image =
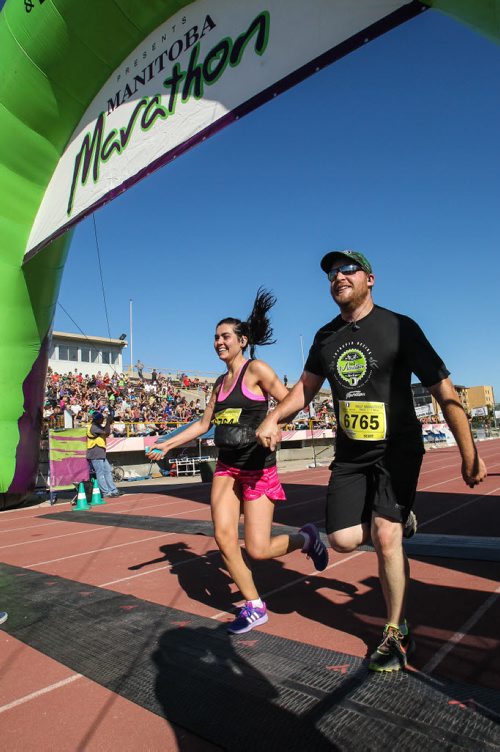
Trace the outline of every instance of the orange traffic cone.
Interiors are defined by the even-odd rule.
[[[91,502],[91,506],[101,505],[106,503],[102,497],[97,480],[98,479],[94,479],[93,482],[92,497]]]
[[[83,482],[80,482],[78,489],[77,500],[76,504],[73,508],[73,512],[74,511],[88,510],[90,508],[87,502],[87,500]]]

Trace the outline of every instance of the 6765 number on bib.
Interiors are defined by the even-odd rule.
[[[381,402],[341,401],[339,403],[339,415],[341,427],[346,435],[352,440],[371,441],[378,441],[386,438],[386,418],[385,403]]]

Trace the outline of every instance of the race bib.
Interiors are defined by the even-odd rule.
[[[234,425],[238,424],[239,419],[241,415],[242,408],[228,408],[224,410],[215,413],[213,420],[213,425]]]
[[[378,441],[386,438],[386,418],[385,403],[381,402],[339,401],[339,411],[340,425],[346,435],[352,440],[369,441]]]

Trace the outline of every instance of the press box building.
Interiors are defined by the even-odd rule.
[[[110,375],[115,372],[123,373],[123,363],[122,352],[127,343],[125,339],[118,339],[95,336],[83,336],[78,334],[53,331],[52,336],[52,342],[49,352],[49,367],[55,372],[63,374],[78,372],[84,375],[96,375],[99,371],[103,376],[107,371]]]

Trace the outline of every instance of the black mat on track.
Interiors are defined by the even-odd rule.
[[[500,561],[500,537],[447,535],[418,533],[412,538],[405,541],[405,549],[408,554],[416,556],[445,558],[468,559],[484,561]]]
[[[115,592],[0,563],[0,603],[10,613],[4,629],[23,642],[137,704],[227,750],[277,752],[386,750],[475,752],[500,749],[500,692],[442,682],[409,672],[391,675],[370,674],[361,660],[347,655],[270,635],[258,630],[236,637],[229,637],[221,623]]]
[[[134,515],[98,512],[94,510],[76,512],[72,511],[41,515],[41,517],[64,521],[98,525],[109,525],[109,526],[169,533],[176,533],[188,535],[204,535],[212,538],[214,533],[212,521],[188,520],[176,518]],[[298,527],[282,526],[273,526],[273,534],[293,534],[297,532]],[[239,525],[239,530],[241,537],[243,534],[243,525]]]
[[[190,535],[205,535],[213,538],[213,524],[209,521],[115,513],[100,512],[92,509],[87,511],[69,511],[46,514],[39,516],[47,519],[127,528]],[[482,560],[483,561],[500,561],[500,538],[460,536],[419,533],[412,538],[404,541],[406,552],[412,556]],[[293,534],[298,532],[298,528],[284,525],[273,525],[272,534]],[[373,546],[360,546],[360,550],[373,551]],[[321,533],[322,540],[328,547],[328,540],[325,533]],[[239,525],[239,536],[243,538],[243,526]]]

